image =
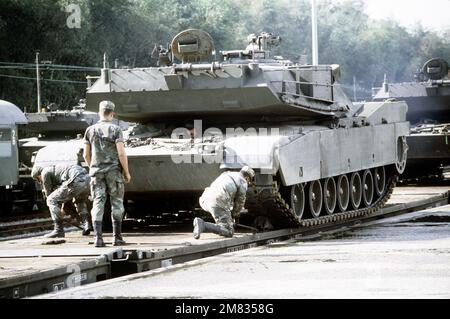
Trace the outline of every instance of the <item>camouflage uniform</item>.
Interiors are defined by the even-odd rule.
[[[85,169],[77,165],[55,165],[43,169],[41,174],[44,192],[47,196],[47,203],[53,220],[57,220],[62,219],[61,208],[62,204],[74,199],[77,210],[81,215],[88,215],[87,202],[89,195],[89,185],[90,179]]]
[[[233,217],[238,217],[240,212],[244,206],[245,202],[248,185],[247,182],[241,173],[237,172],[224,172],[206,189],[200,198],[200,206],[206,211],[211,213],[218,227],[216,228],[219,234],[226,237],[232,237],[234,234],[234,228]],[[215,232],[212,226],[205,223],[206,229],[210,228],[211,231]]]
[[[116,144],[124,141],[120,127],[111,122],[102,120],[87,129],[85,135],[85,143],[91,146],[92,153],[91,164],[89,174],[91,177],[91,193],[93,200],[93,208],[91,212],[92,216],[93,222],[100,222],[103,220],[104,208],[106,200],[106,195],[109,194],[110,198],[112,213],[112,217],[114,221],[122,221],[124,213],[123,196],[124,198],[124,180],[117,150]]]

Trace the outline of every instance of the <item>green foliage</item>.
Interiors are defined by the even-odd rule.
[[[104,52],[108,55],[111,65],[117,59],[120,66],[136,67],[153,65],[156,61],[150,56],[155,44],[168,45],[175,34],[188,28],[199,28],[209,32],[215,41],[216,50],[245,48],[247,34],[265,31],[280,35],[284,42],[273,52],[295,61],[302,59],[311,62],[310,0],[260,0],[249,2],[237,0],[1,0],[0,5],[0,62],[34,63],[36,51],[40,51],[40,58],[60,65],[101,66]],[[418,25],[408,30],[392,20],[372,20],[364,12],[364,3],[360,0],[337,1],[333,0],[318,0],[320,62],[324,64],[341,64],[344,86],[351,87],[356,76],[359,98],[370,98],[371,87],[380,85],[386,73],[390,81],[409,81],[413,73],[427,60],[433,57],[441,57],[450,61],[450,30],[438,33],[427,30]],[[42,88],[44,105],[53,102],[68,108],[86,95],[84,83],[58,82],[53,80],[84,82],[87,75],[97,75],[97,72],[52,70],[44,67],[40,73],[43,79]],[[36,94],[35,71],[32,66],[17,68],[5,68],[0,64],[0,98],[13,102],[23,108],[35,109]],[[70,14],[64,10],[68,4],[77,4],[81,9],[81,28],[69,29],[66,23]],[[29,79],[5,77],[1,75],[24,77]]]

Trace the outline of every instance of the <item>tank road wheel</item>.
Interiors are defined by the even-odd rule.
[[[355,210],[359,208],[361,204],[363,191],[362,190],[362,183],[360,175],[358,172],[352,174],[350,182],[350,197],[352,206]]]
[[[405,137],[399,137],[397,143],[397,158],[396,167],[399,174],[403,174],[406,168],[407,157],[408,147]]]
[[[333,178],[329,178],[325,180],[323,188],[324,205],[325,211],[328,215],[332,215],[334,212],[336,208],[337,197],[336,184]]]
[[[350,189],[348,177],[345,175],[343,175],[339,177],[337,185],[337,199],[338,205],[340,212],[344,212],[347,211],[349,205],[350,197]]]
[[[302,184],[298,184],[291,187],[290,203],[293,210],[299,221],[302,219],[305,208],[305,194],[304,187]]]
[[[313,218],[317,218],[319,217],[321,213],[323,200],[322,201],[323,196],[322,187],[320,181],[314,181],[310,183],[309,188],[309,206],[311,214]]]
[[[366,170],[364,173],[363,178],[363,199],[365,207],[370,207],[373,201],[374,193],[374,187],[373,176],[370,170]]]
[[[380,197],[383,195],[385,189],[386,183],[386,178],[385,169],[384,167],[374,168],[374,179],[375,191],[377,196]]]

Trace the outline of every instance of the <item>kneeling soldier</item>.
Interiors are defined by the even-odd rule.
[[[54,238],[65,237],[61,207],[65,203],[75,199],[75,206],[78,214],[81,216],[83,224],[83,235],[88,236],[92,228],[88,212],[87,203],[90,192],[90,178],[85,169],[78,165],[69,164],[67,165],[61,164],[43,168],[39,166],[34,166],[31,174],[32,178],[42,183],[43,188],[43,192],[46,198],[46,202],[49,208],[54,224],[54,230],[43,237],[48,238]]]
[[[248,185],[256,175],[252,168],[246,166],[239,172],[224,172],[206,189],[200,198],[199,202],[202,209],[210,213],[215,220],[216,224],[205,222],[200,218],[194,218],[194,238],[199,239],[202,232],[211,232],[226,237],[233,237],[234,233],[234,226],[233,219],[238,217],[245,204]]]

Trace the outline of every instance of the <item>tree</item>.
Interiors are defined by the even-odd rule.
[[[168,45],[176,34],[188,28],[202,29],[210,33],[214,40],[216,51],[245,48],[247,35],[264,31],[281,36],[282,44],[272,52],[297,62],[301,56],[308,56],[307,61],[311,64],[311,9],[309,0],[263,0],[250,3],[234,0],[2,0],[0,6],[0,61],[0,97],[29,110],[35,109],[36,90],[34,62],[36,50],[40,52],[41,59],[51,61],[53,65],[69,65],[101,67],[104,53],[109,57],[111,66],[117,58],[119,66],[142,67],[154,65],[156,60],[151,58],[151,52],[155,45]],[[435,32],[426,30],[419,24],[409,30],[390,19],[374,20],[367,16],[362,0],[320,0],[319,5],[319,61],[324,64],[340,64],[342,68],[342,81],[345,86],[352,86],[355,75],[363,98],[370,99],[371,87],[380,85],[386,73],[391,81],[409,81],[416,70],[427,60],[434,57],[441,57],[450,61],[450,30]],[[56,102],[64,108],[69,107],[85,96],[85,76],[98,75],[98,71],[65,69],[48,66],[42,68],[42,91],[45,103]],[[78,5],[81,11],[81,28],[69,28],[66,23],[69,15],[65,9],[68,4]]]

